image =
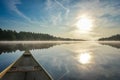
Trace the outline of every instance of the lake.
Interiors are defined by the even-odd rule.
[[[26,42],[0,42],[0,72],[1,72],[12,63],[18,59],[24,52],[25,50],[29,50],[37,61],[40,64],[44,67],[53,78],[55,80],[120,80],[120,42],[97,42],[93,42],[85,41],[77,42],[79,41],[73,42],[69,41],[63,42],[57,41],[59,42],[51,42],[53,41],[47,42],[30,42],[24,41]]]

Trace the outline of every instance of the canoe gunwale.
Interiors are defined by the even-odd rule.
[[[11,64],[5,69],[0,73],[0,80],[12,67],[23,55],[20,56],[20,57]]]
[[[42,65],[37,62],[37,59],[36,61],[34,57],[31,53],[31,55],[36,62],[36,63],[40,64],[38,65],[42,67],[41,68],[45,71],[46,75],[48,75],[49,76],[51,80],[53,80],[52,76],[50,75]]]
[[[52,76],[48,73],[46,69],[34,59],[33,55],[32,54],[33,59],[38,63],[45,72],[51,79],[52,80],[53,80]]]
[[[53,80],[52,76],[46,70],[42,65],[37,62],[37,61],[31,53],[30,54],[25,54],[24,53],[15,61],[10,65],[7,68],[0,73],[0,80],[5,76],[5,74],[7,74],[7,73],[11,73],[11,72],[34,72],[34,71],[38,71],[38,70],[43,71],[44,73],[50,80]],[[14,66],[16,63],[19,63],[20,60],[22,57],[26,56],[26,57],[28,56],[29,57],[29,56],[32,57],[33,60],[35,61],[36,64],[38,64],[39,67],[38,67],[38,70],[37,69],[35,69],[36,66],[33,66],[33,69],[29,70],[28,71],[26,70],[25,71],[24,70],[22,71],[22,68],[21,71],[19,70],[17,71],[17,69],[16,70],[14,70]],[[12,70],[12,67],[13,67],[13,70]],[[40,67],[41,69],[39,69]],[[19,68],[18,68],[19,69]]]

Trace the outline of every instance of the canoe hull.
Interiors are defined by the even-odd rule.
[[[43,69],[41,65],[40,66],[29,51],[28,51],[24,53],[15,63],[7,72],[2,78],[2,80],[53,80],[49,74]]]

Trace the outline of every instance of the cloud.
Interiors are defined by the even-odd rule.
[[[109,1],[110,2],[109,0],[105,0],[105,2],[104,2],[101,0],[88,0],[90,1],[87,0],[86,1],[80,2],[79,2],[71,7],[73,7],[73,9],[77,9],[78,12],[74,14],[76,15],[85,14],[86,14],[93,17],[94,18],[100,18],[101,16],[109,14],[109,15],[113,16],[120,15],[119,12],[120,14],[120,8],[119,10],[118,6],[115,6],[119,4],[118,2],[112,2],[110,5]]]
[[[18,5],[22,4],[20,0],[5,0],[6,4],[11,11],[13,11],[23,18],[29,21],[30,22],[31,22],[30,18],[23,14],[17,7],[17,5]]]
[[[52,21],[53,25],[59,25],[59,24],[61,21],[61,13],[59,13],[59,14],[55,16],[54,14],[52,17]]]
[[[66,10],[66,16],[68,16],[68,13],[71,11],[69,9],[64,6],[64,5],[59,2],[60,1],[55,0],[56,3],[64,9]]]
[[[47,0],[46,3],[46,8],[47,10],[51,8],[52,6],[52,1],[51,0]]]
[[[77,17],[78,17],[84,14],[85,15],[90,16],[93,20],[94,18],[95,23],[94,21],[94,28],[92,32],[92,33],[89,34],[89,36],[103,36],[112,35],[118,33],[120,33],[120,32],[116,31],[117,30],[113,28],[118,28],[116,29],[120,30],[120,25],[119,27],[120,23],[119,24],[120,16],[120,8],[119,10],[120,6],[120,0],[119,2],[117,1],[102,0],[104,1],[100,0],[85,0],[80,2],[79,2],[73,5],[71,9],[72,15],[70,16],[73,16],[73,21],[76,21]],[[104,35],[101,35],[99,34],[103,34],[104,32]],[[72,28],[71,31],[72,32],[73,32]],[[110,31],[112,30],[113,32]],[[86,34],[85,36],[87,37]],[[74,31],[76,31],[75,29]],[[107,16],[108,15],[110,16]]]
[[[68,18],[69,12],[70,14],[70,9],[64,6],[63,4],[68,4],[64,1],[62,1],[60,2],[56,0],[47,0],[46,3],[46,8],[45,8],[47,12],[48,18],[49,18],[48,21],[50,24],[52,22],[51,26],[52,25],[57,25],[61,24],[59,25],[63,24],[67,24],[67,22],[66,22]]]
[[[31,26],[34,26],[38,28],[39,27],[40,28],[46,27],[46,25],[43,24],[45,21],[42,20],[41,21],[38,21],[38,20],[32,20],[30,19],[31,18],[26,16],[25,14],[18,9],[18,7],[16,6],[21,5],[23,3],[20,0],[5,0],[5,3],[9,10],[13,11],[14,12],[19,15],[21,17],[28,21],[28,22],[24,23],[24,22],[21,22],[21,23],[20,22],[17,22],[20,26],[19,27],[21,27],[21,24],[22,26],[24,25],[24,26],[27,25],[27,27],[31,27]],[[22,24],[24,24],[22,25]],[[12,22],[13,22],[13,21]]]

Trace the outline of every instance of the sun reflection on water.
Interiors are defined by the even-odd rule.
[[[86,64],[90,63],[91,59],[91,57],[90,53],[81,53],[79,56],[79,57],[78,61],[82,64]]]

